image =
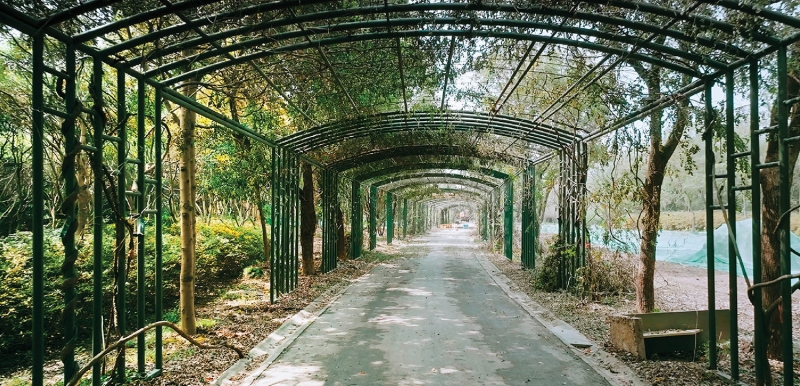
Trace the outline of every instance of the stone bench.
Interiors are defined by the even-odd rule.
[[[610,328],[609,334],[612,345],[622,350],[629,352],[640,359],[645,359],[659,353],[682,351],[694,351],[708,341],[708,310],[703,310],[693,311],[667,312],[640,314],[617,315],[609,318]],[[716,310],[716,324],[718,341],[728,340],[730,335],[729,325],[730,310]]]

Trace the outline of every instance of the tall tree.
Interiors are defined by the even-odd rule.
[[[660,226],[661,204],[661,193],[667,164],[677,148],[689,122],[689,100],[685,99],[675,106],[676,112],[672,127],[668,135],[664,138],[664,124],[662,111],[654,112],[649,118],[649,153],[647,162],[644,182],[641,190],[642,207],[640,264],[636,277],[636,306],[638,312],[652,312],[654,308],[654,279],[657,239]],[[628,61],[645,84],[647,89],[647,97],[642,101],[645,105],[662,98],[662,87],[665,80],[664,70],[656,66],[649,66],[637,61]],[[682,77],[681,82],[685,84],[690,80],[686,77]]]
[[[761,173],[762,209],[762,281],[769,281],[777,278],[781,275],[780,252],[780,232],[776,232],[783,214],[779,212],[779,174],[777,168],[763,169]],[[769,342],[767,349],[769,357],[782,360],[781,330],[784,322],[782,318],[782,304],[779,303],[778,308],[771,312],[767,321],[768,325]],[[788,97],[793,98],[800,95],[800,69],[797,65],[800,61],[800,48],[799,44],[790,45],[789,71],[787,82]],[[790,111],[789,137],[800,136],[800,105],[795,104]],[[773,133],[767,145],[764,163],[778,161],[780,144]],[[764,288],[762,293],[763,305],[767,307],[781,297],[779,284]],[[788,147],[789,174],[790,184],[800,152],[800,144],[793,142]],[[774,101],[771,117],[771,126],[777,125],[777,104],[781,101]]]
[[[303,162],[302,169],[303,187],[301,191],[301,241],[303,271],[305,275],[313,275],[316,273],[314,263],[314,235],[316,231],[317,221],[316,209],[314,199],[315,194],[314,190],[313,173],[312,165]]]
[[[181,328],[190,335],[196,335],[195,295],[194,290],[196,279],[196,258],[195,254],[196,240],[195,226],[196,220],[195,200],[197,187],[196,182],[195,135],[197,116],[193,110],[184,107],[180,109],[179,169],[181,250],[180,297]],[[198,82],[191,80],[183,86],[184,95],[194,98],[198,90]]]

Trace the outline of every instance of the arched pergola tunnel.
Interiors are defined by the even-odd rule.
[[[753,256],[761,256],[761,174],[777,169],[781,275],[775,281],[763,282],[761,259],[753,260],[753,285],[748,289],[755,311],[754,342],[756,377],[762,379],[770,369],[766,360],[767,325],[774,312],[781,312],[784,373],[792,375],[791,286],[790,205],[790,146],[798,139],[790,130],[788,117],[800,100],[789,97],[787,60],[790,46],[800,40],[800,20],[789,9],[731,1],[697,2],[685,7],[649,2],[589,1],[545,5],[463,2],[390,4],[277,1],[249,5],[198,0],[151,5],[99,0],[37,7],[16,3],[0,4],[0,22],[31,39],[31,51],[33,291],[33,384],[42,385],[45,347],[43,293],[44,277],[44,147],[47,122],[59,119],[63,150],[64,197],[71,197],[78,187],[73,159],[78,152],[90,155],[96,193],[110,184],[114,195],[93,194],[92,354],[103,352],[103,242],[104,208],[138,225],[133,233],[118,224],[116,244],[121,247],[127,238],[136,238],[136,286],[145,288],[145,258],[154,260],[156,299],[145,299],[139,290],[136,310],[125,310],[125,288],[116,292],[117,315],[135,314],[136,326],[127,326],[124,316],[117,323],[123,334],[163,318],[162,240],[164,124],[166,102],[195,112],[211,123],[271,148],[271,196],[270,290],[272,301],[293,290],[298,282],[300,164],[314,165],[321,182],[323,273],[336,269],[336,213],[342,200],[341,186],[350,183],[351,257],[358,258],[363,247],[364,203],[369,202],[369,248],[374,248],[379,186],[386,186],[387,202],[402,202],[402,229],[423,232],[438,220],[436,210],[448,204],[445,198],[404,196],[404,183],[418,178],[458,182],[461,199],[480,207],[480,234],[492,244],[496,234],[503,234],[503,255],[513,258],[513,196],[521,196],[521,260],[526,268],[535,268],[536,165],[551,158],[559,164],[558,215],[560,241],[577,252],[558,269],[562,287],[585,262],[587,143],[702,93],[705,136],[707,223],[712,224],[714,210],[725,210],[729,218],[736,218],[736,197],[749,191],[752,196],[753,229],[739,230],[730,222],[731,241],[749,231],[753,239]],[[277,140],[239,121],[193,93],[183,94],[180,88],[231,69],[249,72],[308,128]],[[688,77],[689,83],[641,103],[640,107],[615,110],[614,118],[593,122],[579,112],[571,123],[559,113],[630,60]],[[503,41],[521,45],[520,51],[486,109],[450,107],[447,96],[456,85],[453,67],[465,66],[458,53],[470,56],[469,42],[480,40],[484,46]],[[533,65],[555,46],[599,54],[554,102],[525,113],[501,112]],[[338,72],[325,50],[368,44],[380,45],[397,67],[399,92],[385,105],[360,107],[348,86],[355,81]],[[307,51],[319,55],[327,82],[321,89],[345,106],[325,120],[304,104],[302,82],[264,72],[285,54]],[[75,202],[66,198],[62,204],[64,257],[63,363],[65,384],[75,376],[80,366],[73,358],[78,339],[75,312]],[[441,92],[415,96],[408,91],[425,89],[410,75],[432,63],[403,56],[424,39],[441,43]],[[750,150],[735,150],[734,92],[739,78],[749,87]],[[739,379],[736,248],[729,248],[731,308],[731,377]],[[137,337],[137,373],[157,376],[164,367],[161,329],[157,328],[152,362],[148,362],[143,334]],[[758,107],[764,100],[761,73],[766,64],[773,65],[777,104],[772,124],[762,126]],[[713,228],[708,226],[709,309],[715,308]],[[714,312],[709,312],[709,367],[718,366]],[[762,161],[760,143],[767,135],[780,147],[777,161]],[[724,87],[725,118],[714,116],[714,87]],[[749,184],[737,183],[736,161],[749,158]],[[762,305],[762,288],[780,285],[779,302]],[[724,144],[724,171],[715,169],[715,137]],[[155,234],[154,255],[145,255],[145,233]],[[116,86],[116,104],[108,103],[103,85]],[[81,139],[77,119],[91,123],[91,132]],[[715,198],[716,181],[724,179],[725,199]],[[93,384],[102,381],[100,364],[92,367]],[[288,70],[322,76],[317,69],[305,70],[299,65]],[[111,176],[101,171],[110,164],[113,170],[132,171]],[[354,143],[353,151],[335,152],[342,143]],[[523,192],[514,192],[513,181],[521,176]],[[125,249],[118,248],[115,259],[125,261]],[[124,268],[117,272],[119,280],[128,278]],[[56,92],[45,86],[63,82]],[[136,203],[126,210],[128,197]]]

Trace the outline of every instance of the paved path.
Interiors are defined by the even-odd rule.
[[[378,267],[353,285],[292,343],[280,357],[258,376],[252,385],[599,385],[609,385],[606,381],[509,297],[495,283],[476,258],[480,252],[471,240],[472,231],[437,230],[427,237],[414,241],[422,250],[421,256]]]

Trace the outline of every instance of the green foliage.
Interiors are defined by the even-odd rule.
[[[32,236],[30,232],[18,232],[0,239],[0,282],[4,283],[0,297],[0,352],[9,353],[29,350],[32,312],[32,283],[31,246]],[[264,260],[260,230],[248,227],[236,227],[221,223],[207,224],[197,223],[198,241],[197,272],[198,286],[215,286],[219,283],[237,278],[242,274],[244,267],[253,266],[257,269]],[[60,286],[62,280],[61,267],[64,257],[58,230],[47,230],[45,237],[45,300],[45,320],[46,340],[53,348],[62,346],[60,317],[63,309],[64,296]],[[79,278],[76,289],[78,298],[76,311],[79,339],[88,338],[91,318],[92,295],[92,237],[86,237],[87,242],[81,247],[75,268]],[[164,305],[167,310],[174,308],[179,296],[180,250],[179,226],[166,227],[164,234],[163,255]],[[104,307],[110,307],[113,290],[113,269],[114,225],[104,227],[103,244],[103,279]],[[145,244],[145,297],[148,301],[146,312],[152,316],[155,291],[155,237],[152,227],[148,226]],[[135,310],[137,293],[136,278],[136,260],[132,255],[128,264],[130,268],[126,287],[128,309]],[[179,310],[176,308],[165,313],[165,319],[174,322],[179,321]],[[135,320],[129,320],[129,325],[134,325]]]
[[[263,277],[264,273],[263,269],[261,267],[255,266],[249,266],[244,269],[243,276],[246,278],[258,278]]]
[[[176,306],[176,307],[164,313],[163,318],[164,316],[164,320],[174,323],[178,323],[180,320],[180,312],[179,307]]]
[[[534,288],[549,292],[553,292],[560,289],[559,282],[559,268],[576,253],[574,247],[566,247],[562,241],[557,237],[543,242],[543,244],[550,244],[541,258],[534,272]]]
[[[32,237],[31,232],[18,232],[0,240],[0,280],[3,284],[3,289],[0,293],[0,326],[0,352],[11,352],[27,350],[30,344],[30,331],[32,324],[32,272],[31,251]],[[46,340],[51,340],[55,337],[54,330],[59,324],[60,309],[63,302],[63,296],[59,286],[61,281],[60,264],[63,259],[63,251],[56,231],[49,231],[45,236],[45,283],[44,299],[45,315],[44,325],[51,328],[46,329]],[[87,285],[78,285],[79,314],[85,317],[82,306],[86,306],[86,299],[91,292]],[[83,258],[79,258],[78,264],[84,270],[90,272],[90,268]]]
[[[592,297],[594,301],[605,295],[620,295],[630,293],[634,286],[634,274],[636,270],[636,262],[634,256],[615,251],[611,251],[604,249],[597,248],[590,250],[585,266],[577,269],[578,284],[576,288],[582,295]]]
[[[242,272],[244,267],[257,264],[265,261],[264,252],[260,230],[247,227],[237,227],[222,223],[213,223],[211,224],[197,224],[197,232],[198,242],[197,273],[200,280],[208,279],[217,280],[229,280],[238,277]]]

